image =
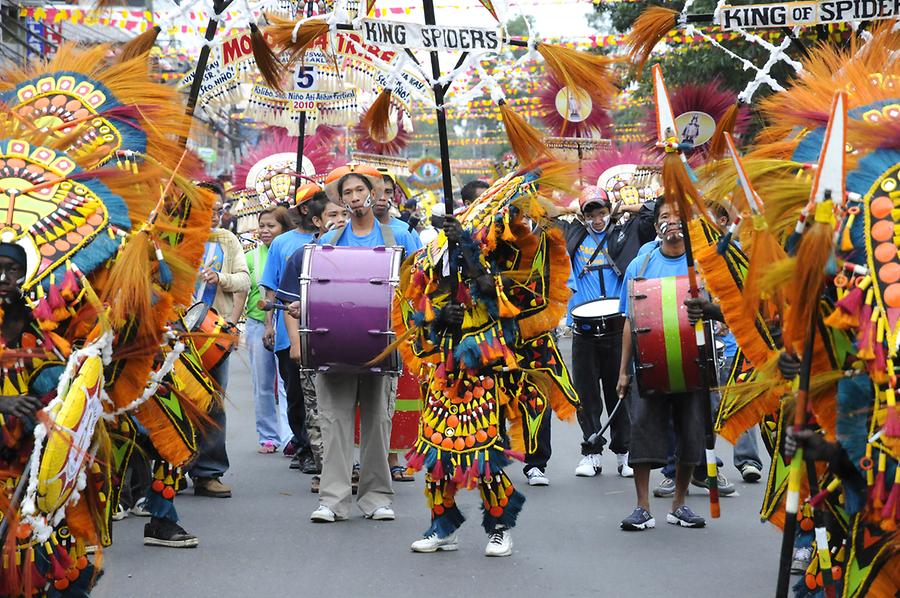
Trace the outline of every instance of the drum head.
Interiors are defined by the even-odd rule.
[[[210,307],[208,304],[202,303],[196,303],[187,310],[182,318],[188,331],[191,332],[195,331],[205,319]]]
[[[619,299],[613,299],[607,298],[581,304],[572,309],[572,316],[580,318],[593,318],[613,315],[621,312],[619,306],[620,302]]]

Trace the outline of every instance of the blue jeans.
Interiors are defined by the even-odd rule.
[[[759,455],[755,430],[751,428],[740,435],[733,448],[733,464],[739,471],[743,465],[751,464],[762,470],[762,464]],[[670,426],[669,435],[669,456],[668,461],[662,472],[665,477],[675,479],[675,441],[674,434]],[[719,373],[720,385],[724,385],[733,363],[733,356],[725,359]],[[713,414],[715,414],[721,399],[720,393],[714,391],[711,396]],[[705,468],[694,473],[699,478],[705,478]],[[721,468],[724,464],[717,456],[717,467]]]
[[[246,322],[246,341],[250,363],[255,411],[256,429],[259,445],[269,442],[277,446],[282,445],[287,436],[286,396],[285,387],[277,371],[277,358],[274,352],[266,349],[263,344],[263,337],[265,330],[265,324],[249,317]],[[278,395],[276,402],[276,386]]]
[[[223,400],[222,405],[216,405],[207,413],[213,423],[205,429],[199,431],[198,446],[198,456],[189,473],[192,479],[203,478],[220,478],[229,469],[229,461],[226,450],[226,418]],[[218,384],[221,394],[225,396],[228,379],[230,355],[209,373]]]

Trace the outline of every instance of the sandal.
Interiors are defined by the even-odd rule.
[[[271,454],[276,452],[276,447],[274,443],[270,442],[266,442],[259,446],[257,453],[262,454]]]
[[[399,465],[391,467],[390,471],[391,471],[392,480],[396,482],[411,482],[415,480],[414,476],[407,474],[407,469]]]

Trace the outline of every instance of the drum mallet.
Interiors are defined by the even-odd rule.
[[[263,300],[259,300],[256,305],[257,308],[263,311],[271,311],[276,310],[287,311],[289,306],[281,303],[270,302]]]
[[[605,439],[603,439],[603,435],[610,426],[617,412],[624,400],[624,396],[619,398],[609,415],[608,420],[601,429],[590,436],[586,442],[593,445],[599,437],[601,440],[601,445],[605,445]]]

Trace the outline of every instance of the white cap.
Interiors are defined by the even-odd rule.
[[[431,208],[431,217],[446,217],[446,212],[445,205],[442,203],[435,203]]]

